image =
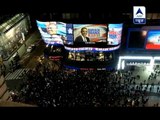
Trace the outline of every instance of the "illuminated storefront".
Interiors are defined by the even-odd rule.
[[[25,38],[28,33],[28,32],[31,26],[30,23],[29,19],[30,20],[28,15],[24,14],[18,14],[16,15],[9,20],[2,24],[1,23],[0,30],[0,54],[4,60],[6,60],[12,56],[19,48],[22,44],[23,45],[26,40],[26,38]]]

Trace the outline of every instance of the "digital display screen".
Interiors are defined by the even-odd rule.
[[[63,43],[66,39],[66,23],[58,22],[43,22],[37,21],[37,25],[43,40],[46,42],[44,43],[51,44],[63,44]]]
[[[108,40],[108,45],[117,45],[121,43],[122,30],[123,24],[109,24],[108,27],[108,31],[109,29],[108,33],[108,37],[107,42]]]
[[[128,34],[129,35],[128,38],[128,48],[131,49],[144,49],[145,41],[147,33],[147,31],[145,30],[130,30]]]
[[[160,30],[150,30],[152,31],[148,31],[148,33],[146,41],[146,47],[145,48],[149,50],[159,50],[160,48]]]
[[[118,45],[121,43],[122,25],[124,24],[109,24],[109,26],[106,25],[108,24],[78,24],[66,23],[54,21],[48,22],[36,21],[37,23],[38,28],[43,40],[47,44],[53,44],[70,45],[78,47],[92,47],[96,49],[97,45],[98,46],[101,48],[102,48],[106,45]],[[105,52],[107,50],[106,48]],[[100,49],[99,51],[101,51]],[[82,43],[84,44],[81,44]],[[92,44],[94,45],[91,45]]]
[[[81,43],[83,42],[87,44],[88,43],[93,42],[91,43],[100,42],[107,42],[107,25],[105,24],[73,24],[74,34],[74,43],[78,43],[82,42]]]

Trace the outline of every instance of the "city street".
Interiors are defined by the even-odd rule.
[[[22,80],[20,76],[24,73],[24,71],[28,72],[30,70],[28,69],[33,69],[36,65],[39,62],[37,62],[39,58],[39,57],[43,55],[43,51],[45,47],[45,43],[40,38],[39,34],[36,32],[32,34],[30,34],[32,35],[28,38],[26,42],[27,46],[32,45],[30,44],[34,44],[36,45],[35,50],[34,48],[32,52],[27,52],[27,47],[26,50],[23,56],[21,57],[19,62],[21,67],[19,68],[18,68],[12,72],[9,72],[10,70],[7,65],[7,71],[5,77],[5,79],[7,83],[8,88],[11,90],[18,89],[19,85],[20,83],[21,85]],[[33,42],[31,41],[35,41],[35,43]]]
[[[26,54],[21,58],[20,63],[21,64],[23,68],[30,68],[31,69],[35,67],[38,60],[40,56],[43,56],[43,51],[45,48],[45,42],[44,44],[43,40],[39,40],[41,41],[38,41],[36,46],[34,50],[31,52],[30,53],[26,52]]]

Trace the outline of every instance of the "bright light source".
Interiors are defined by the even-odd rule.
[[[142,31],[142,36],[145,37],[146,37],[147,33],[147,31]]]
[[[125,67],[125,60],[123,60],[122,63],[122,71]]]
[[[151,71],[153,71],[153,67],[149,65],[150,66],[145,66],[147,71],[153,72]]]
[[[153,70],[154,63],[154,59],[153,57],[150,61],[150,66]]]
[[[120,63],[124,61],[121,60],[130,60],[128,59],[133,60],[150,60],[150,66],[153,67],[154,63],[154,58],[155,58],[159,59],[158,58],[160,59],[160,57],[155,57],[153,58],[152,56],[120,56],[118,62],[117,68],[118,70],[121,69],[121,64],[122,66],[122,68],[126,66],[123,66],[124,63]],[[135,65],[136,65],[140,63],[134,62],[130,64]]]
[[[120,56],[120,59],[134,59],[141,60],[145,60],[149,59],[149,60],[153,58],[154,57],[148,56]]]
[[[117,70],[119,70],[121,66],[121,58],[119,57],[117,68]]]
[[[48,47],[50,45],[48,44],[45,46]]]
[[[160,60],[160,57],[154,57],[154,60]]]

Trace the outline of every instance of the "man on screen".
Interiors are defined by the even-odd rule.
[[[61,40],[65,41],[67,39],[62,35],[58,35],[57,32],[58,28],[57,27],[57,23],[55,22],[47,22],[46,24],[46,28],[47,32],[51,37],[53,39],[56,41],[56,40],[59,41],[57,40],[61,41]]]
[[[86,27],[82,27],[84,28],[81,28],[81,36],[80,34],[77,38],[76,36],[75,42],[90,42],[89,36],[88,38],[87,35],[87,31],[88,31]]]
[[[57,33],[57,27],[56,22],[47,22],[46,25],[47,32],[52,36],[52,35],[56,35]]]

